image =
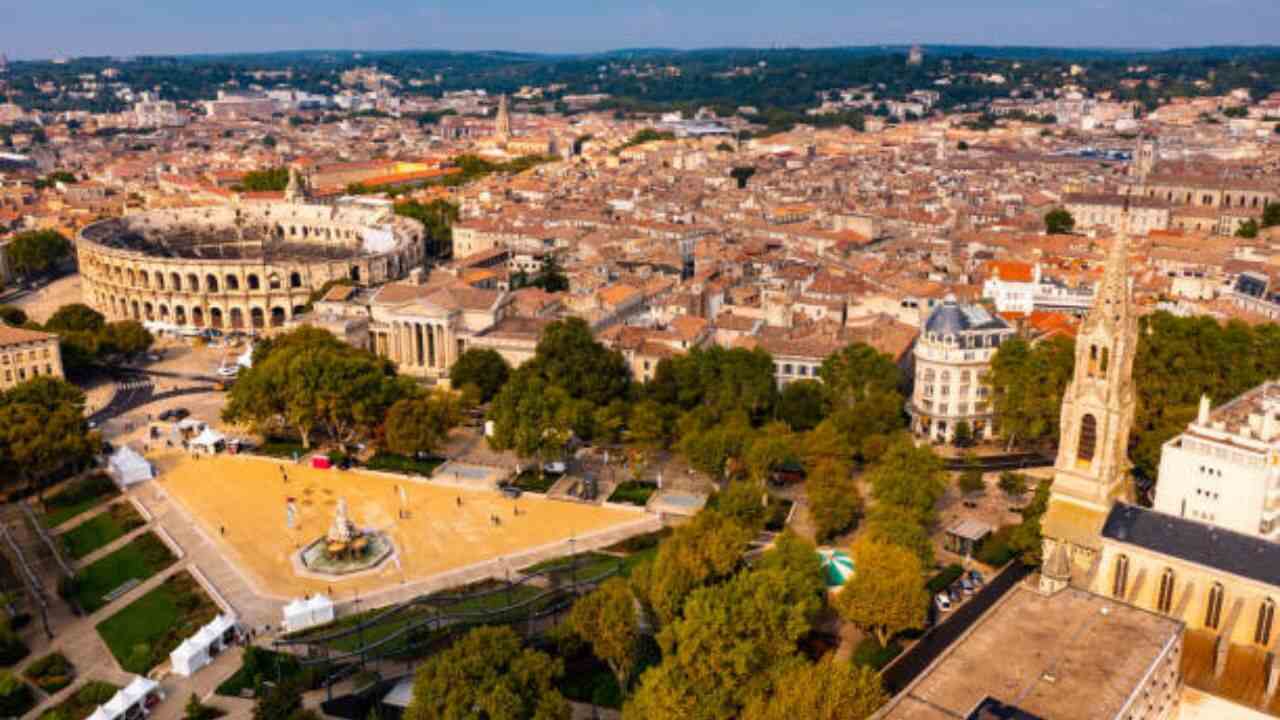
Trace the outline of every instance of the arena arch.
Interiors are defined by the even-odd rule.
[[[205,282],[205,288],[207,292],[218,292],[219,285],[217,277],[211,273],[206,275]]]

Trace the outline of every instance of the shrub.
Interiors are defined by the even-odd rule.
[[[69,685],[74,678],[74,667],[66,657],[60,653],[55,652],[45,656],[31,663],[25,670],[25,676],[44,692],[50,694],[54,693]]]
[[[891,640],[887,646],[881,646],[874,636],[868,636],[859,642],[854,651],[852,660],[855,665],[866,667],[879,671],[887,665],[902,652],[902,646]]]
[[[944,568],[928,581],[927,587],[931,595],[936,594],[947,588],[954,582],[960,578],[963,573],[963,568],[957,564],[951,564]]]
[[[981,562],[993,567],[1001,567],[1010,561],[1018,552],[1011,547],[1010,540],[1016,526],[1007,525],[1000,528],[985,539],[975,557]]]
[[[11,717],[20,717],[29,711],[35,704],[35,698],[30,686],[23,682],[11,673],[6,671],[0,671],[0,716]]]

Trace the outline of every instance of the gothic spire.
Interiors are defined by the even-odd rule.
[[[1128,200],[1127,198],[1119,229],[1109,246],[1104,265],[1104,273],[1098,288],[1097,295],[1086,321],[1086,325],[1102,324],[1115,327],[1129,319],[1131,312],[1130,296],[1128,279],[1129,271],[1129,228],[1130,220]]]

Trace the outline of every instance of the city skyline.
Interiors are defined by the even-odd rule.
[[[722,0],[679,3],[661,0],[624,8],[567,0],[538,6],[536,12],[508,0],[462,3],[447,0],[427,9],[396,0],[376,0],[358,7],[325,0],[305,4],[291,0],[266,6],[234,0],[214,6],[189,7],[159,15],[135,0],[109,5],[95,1],[54,6],[31,3],[0,9],[0,24],[21,29],[0,51],[17,60],[80,56],[227,53],[285,50],[383,50],[426,49],[585,53],[644,47],[683,49],[719,47],[817,47],[913,44],[1145,49],[1230,45],[1249,46],[1275,43],[1268,29],[1280,24],[1280,5],[1260,0],[1219,0],[1210,3],[1137,1],[1122,4],[1099,0],[1073,0],[1052,4],[1014,0],[996,0],[982,7],[963,7],[937,0],[918,1],[908,15],[895,3],[873,0],[850,7],[824,1],[792,5],[761,3],[747,12]]]

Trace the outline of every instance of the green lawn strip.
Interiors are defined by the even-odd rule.
[[[105,511],[73,528],[60,536],[67,554],[74,559],[80,559],[116,540],[146,523],[129,502],[119,502],[112,505]]]
[[[101,502],[119,495],[119,490],[111,479],[104,473],[96,473],[85,477],[72,481],[57,493],[45,500],[45,512],[41,518],[44,525],[51,528],[62,524],[97,505]]]
[[[60,704],[47,710],[40,716],[40,720],[84,720],[100,705],[110,700],[120,688],[107,682],[97,681],[88,681]]]
[[[148,593],[97,625],[98,632],[124,670],[143,675],[168,658],[170,652],[218,614],[218,608],[189,573],[179,572]]]
[[[529,574],[549,571],[553,572],[563,580],[580,580],[596,578],[623,563],[623,558],[596,552],[587,552],[572,556],[552,559],[521,569],[520,573]]]
[[[25,669],[24,674],[30,681],[47,694],[53,694],[71,684],[75,676],[75,667],[62,653],[55,652],[31,662]]]
[[[395,454],[379,452],[372,457],[365,465],[366,469],[406,474],[411,474],[430,477],[434,472],[445,460],[438,458],[422,460]]]
[[[615,503],[625,503],[640,506],[646,505],[649,499],[657,490],[654,484],[632,480],[624,482],[618,485],[607,501]]]
[[[138,537],[123,547],[92,563],[77,574],[73,582],[73,595],[84,612],[92,612],[106,605],[105,596],[131,579],[142,581],[163,570],[176,562],[176,558],[169,549],[154,533],[148,532]]]

